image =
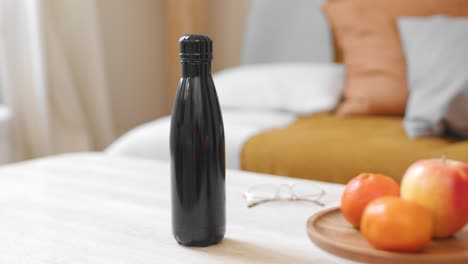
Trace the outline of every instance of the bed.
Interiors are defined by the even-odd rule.
[[[260,132],[279,127],[286,126],[295,120],[295,115],[288,113],[277,113],[264,111],[227,109],[223,111],[226,145],[226,167],[232,169],[240,169],[240,156],[243,144],[252,136]],[[120,138],[109,147],[106,152],[111,155],[136,157],[166,161],[170,161],[169,145],[170,115],[140,126],[132,130]]]
[[[342,65],[333,62],[340,59],[340,51],[335,51],[330,30],[321,11],[323,0],[297,0],[293,1],[271,0],[253,0],[247,25],[241,66],[216,73],[214,79],[223,112],[226,138],[226,156],[228,168],[339,183],[345,183],[361,172],[383,173],[399,181],[408,167],[416,160],[446,156],[452,159],[468,162],[468,142],[442,137],[408,138],[403,128],[403,116],[354,116],[341,118],[331,112],[340,101],[346,70]],[[107,154],[145,157],[151,159],[169,160],[169,116],[134,129],[119,139],[107,149]]]
[[[330,30],[320,8],[324,1],[296,0],[292,3],[288,1],[253,0],[248,19],[240,67],[213,74],[222,108],[226,138],[226,164],[228,168],[239,170],[242,147],[249,138],[256,134],[273,129],[285,127],[293,123],[299,115],[331,110],[338,102],[342,87],[344,75],[343,65],[333,64],[333,45]],[[133,129],[114,142],[106,151],[109,155],[130,156],[169,161],[169,144],[170,117],[166,116]],[[272,35],[281,36],[272,40]],[[308,102],[307,97],[316,99]],[[313,85],[317,89],[308,89]]]

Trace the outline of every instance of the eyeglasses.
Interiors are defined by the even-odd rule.
[[[325,194],[325,191],[320,187],[316,185],[314,186],[309,185],[285,184],[276,185],[274,184],[265,184],[261,185],[256,185],[251,187],[244,193],[244,197],[247,202],[247,206],[250,208],[257,205],[268,202],[273,201],[305,201],[314,203],[320,206],[324,206],[324,204],[319,201]]]

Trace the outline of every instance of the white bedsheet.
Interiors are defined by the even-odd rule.
[[[240,156],[243,145],[250,137],[256,134],[269,129],[284,127],[290,124],[296,119],[295,115],[291,113],[253,110],[245,110],[223,109],[223,118],[225,130],[226,154],[226,167],[232,169],[240,169]],[[120,138],[107,148],[106,151],[109,155],[129,156],[167,161],[170,161],[169,145],[170,117],[168,116],[140,126],[132,130]]]

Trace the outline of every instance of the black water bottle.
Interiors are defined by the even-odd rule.
[[[222,116],[213,80],[211,74],[212,48],[212,41],[207,35],[185,35],[179,39],[182,76],[180,80],[172,114],[170,138],[172,201],[172,214],[173,234],[178,243],[187,246],[208,246],[220,242],[224,236],[225,230],[225,144],[223,122]]]

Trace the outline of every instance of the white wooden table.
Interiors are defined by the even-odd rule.
[[[68,263],[129,263],[133,264],[144,263],[343,263],[347,261],[324,252],[309,241],[305,228],[307,218],[322,208],[311,203],[289,202],[275,202],[248,209],[242,195],[247,188],[255,184],[274,183],[297,183],[309,185],[313,182],[302,180],[234,171],[227,171],[227,232],[222,244],[205,248],[186,248],[178,245],[172,236],[170,206],[170,171],[167,163],[136,159],[110,157],[103,154],[87,153],[47,158],[0,168],[0,263],[45,263],[49,264]],[[343,186],[321,183],[327,194],[323,199],[328,207],[337,205]]]

